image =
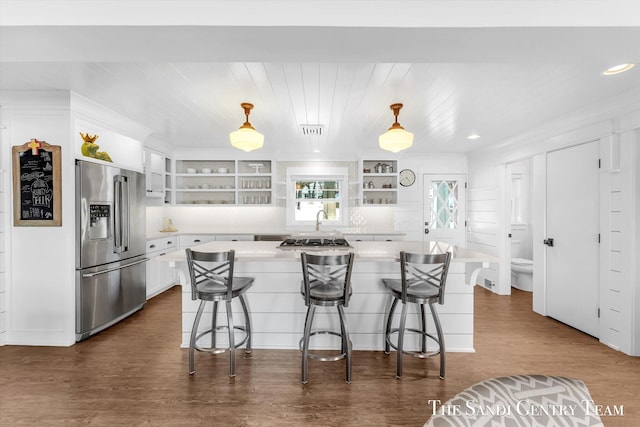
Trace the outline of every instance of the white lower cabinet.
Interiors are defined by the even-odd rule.
[[[374,240],[372,235],[360,234],[344,234],[343,237],[348,241],[372,241]]]
[[[173,286],[177,281],[175,268],[170,267],[168,263],[164,262],[159,262],[158,258],[164,256],[168,253],[173,252],[177,250],[177,236],[154,239],[147,241],[146,255],[148,259],[146,269],[146,294],[148,299],[160,293]]]
[[[404,236],[395,234],[386,235],[380,234],[344,234],[344,238],[348,241],[393,241],[404,240]]]
[[[183,249],[191,247],[216,240],[215,235],[211,234],[183,234],[179,236],[179,245],[180,249]]]
[[[240,234],[236,235],[227,234],[223,235],[216,235],[215,241],[253,241],[254,239],[254,235]]]
[[[181,250],[187,248],[213,241],[254,241],[254,235],[250,234],[217,234],[219,235],[211,234],[185,234],[179,236],[179,246]]]

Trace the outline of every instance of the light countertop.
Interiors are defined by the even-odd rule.
[[[452,262],[477,263],[492,263],[500,261],[497,257],[457,246],[441,242],[401,241],[355,241],[349,243],[353,248],[345,249],[311,249],[307,251],[316,254],[337,254],[352,251],[356,254],[356,259],[362,261],[385,262],[398,262],[400,251],[419,253],[442,253],[447,251],[452,252],[453,256]],[[301,250],[293,249],[278,249],[279,242],[259,241],[214,241],[191,247],[192,250],[208,252],[235,250],[235,258],[237,262],[248,261],[299,261]],[[169,253],[159,259],[165,262],[180,262],[186,259],[185,250]]]
[[[242,235],[248,235],[252,236],[257,235],[293,235],[305,232],[310,232],[307,230],[278,230],[265,232],[263,231],[248,231],[245,229],[241,231],[235,231],[227,229],[222,230],[206,229],[191,230],[185,229],[181,229],[174,232],[163,232],[157,231],[147,234],[146,238],[147,240],[172,236],[201,234],[209,234],[219,236],[231,235],[235,236]],[[344,235],[352,235],[356,236],[360,235],[365,236],[405,236],[407,233],[394,231],[383,231],[367,232],[359,231],[339,230]],[[324,232],[328,232],[328,230],[324,230]]]

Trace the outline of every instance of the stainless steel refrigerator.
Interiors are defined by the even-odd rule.
[[[116,323],[143,307],[146,301],[145,234],[145,204],[144,175],[138,172],[76,159],[76,340],[80,341]]]

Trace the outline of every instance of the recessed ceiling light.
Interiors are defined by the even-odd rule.
[[[629,63],[623,63],[625,64],[620,64],[609,68],[602,73],[605,75],[612,75],[624,72],[629,70],[634,67],[635,64]]]
[[[467,139],[472,140],[479,139],[480,137],[480,135],[476,134],[469,134],[471,135],[467,136]]]

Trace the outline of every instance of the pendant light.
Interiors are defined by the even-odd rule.
[[[390,107],[393,112],[395,117],[395,121],[387,132],[379,136],[379,145],[382,149],[396,153],[403,150],[412,147],[414,134],[407,131],[398,123],[398,115],[400,110],[404,105],[400,103],[390,105]]]
[[[264,141],[264,135],[256,131],[254,127],[249,122],[249,115],[251,110],[254,106],[250,103],[242,103],[241,106],[244,110],[246,120],[242,126],[237,130],[230,133],[230,141],[232,146],[247,152],[262,148]]]

